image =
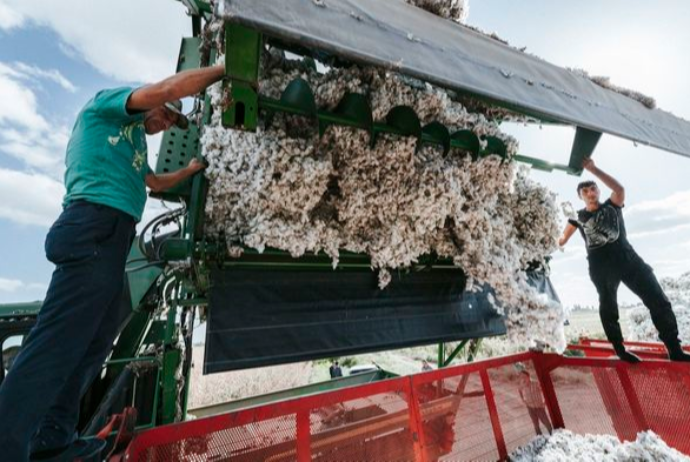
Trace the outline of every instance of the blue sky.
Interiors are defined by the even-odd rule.
[[[60,212],[64,150],[75,115],[84,103],[100,88],[139,84],[160,79],[174,71],[181,36],[190,34],[190,24],[181,4],[172,0],[97,2],[85,0],[0,0],[0,303],[42,299],[53,268],[44,257],[43,244],[48,227]],[[559,65],[584,68],[592,74],[610,76],[613,83],[639,90],[656,98],[660,107],[690,120],[690,59],[690,34],[683,20],[690,17],[690,1],[670,0],[654,3],[642,0],[572,1],[525,0],[475,0],[470,3],[469,24],[497,33],[514,44]],[[626,210],[629,234],[640,254],[654,266],[659,276],[676,276],[690,269],[690,210],[689,159],[604,136],[595,155],[596,162],[627,185],[628,204]],[[597,295],[588,280],[583,245],[575,238],[566,251],[555,256],[552,278],[565,303],[595,304]],[[520,140],[522,153],[566,163],[573,132],[566,129],[508,127]],[[578,207],[573,189],[579,179],[559,173],[549,174],[534,173],[535,177]],[[152,163],[158,147],[155,138],[148,143]],[[621,301],[634,301],[633,295],[621,290]]]

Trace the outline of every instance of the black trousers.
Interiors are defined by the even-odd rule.
[[[28,336],[21,351],[0,388],[0,461],[26,462],[29,458],[30,444],[33,451],[49,450],[68,445],[74,440],[79,412],[79,401],[101,369],[102,364],[112,347],[122,316],[120,305],[124,283],[124,272],[127,255],[135,233],[135,220],[127,214],[109,207],[82,202],[76,202],[67,207],[49,231],[45,244],[47,257],[56,267],[36,324]]]
[[[671,304],[653,273],[653,269],[640,258],[634,251],[627,250],[589,258],[589,273],[599,295],[600,308],[600,315],[604,330],[609,341],[614,344],[622,344],[623,338],[619,322],[619,313],[617,299],[618,288],[621,282],[627,286],[634,294],[638,296],[650,312],[652,320],[659,334],[660,339],[667,345],[679,342],[677,322]]]

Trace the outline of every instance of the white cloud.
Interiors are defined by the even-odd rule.
[[[48,123],[38,112],[37,100],[34,92],[22,83],[22,74],[18,71],[4,63],[0,62],[0,99],[3,103],[0,107],[0,123],[10,123],[18,125],[24,128],[39,130],[44,130],[48,128]]]
[[[0,203],[0,219],[5,219],[20,224],[31,225],[50,226],[57,217],[61,211],[61,201],[64,194],[64,188],[61,183],[45,175],[34,173],[26,173],[0,168],[0,195],[3,199]]]
[[[20,280],[14,279],[9,279],[0,277],[0,292],[8,292],[12,293],[21,290],[44,290],[48,287],[43,283],[26,283]]]
[[[7,128],[3,128],[0,138],[3,142],[1,150],[21,160],[30,166],[40,169],[56,179],[61,179],[64,171],[64,157],[69,135],[67,128],[58,126],[52,131],[35,131],[29,130],[21,131]]]
[[[72,93],[76,92],[77,89],[75,85],[70,81],[60,72],[54,69],[47,70],[21,62],[18,62],[14,64],[15,69],[25,75],[41,79],[46,79],[52,81],[60,86],[64,89]]]
[[[639,214],[650,215],[662,219],[670,217],[685,216],[690,216],[690,190],[677,192],[665,198],[658,200],[647,201],[641,202],[630,207],[627,212],[628,215]]]
[[[34,23],[52,28],[68,46],[78,51],[85,60],[102,72],[124,81],[155,81],[174,73],[181,37],[191,34],[191,20],[185,15],[185,9],[180,3],[167,0],[120,0],[116,2],[85,0],[65,0],[61,1],[41,0],[5,0],[4,8],[16,17],[25,17]]]
[[[9,30],[21,26],[24,22],[24,17],[17,11],[11,8],[10,6],[0,2],[0,29]]]
[[[14,292],[18,289],[23,286],[22,281],[14,279],[8,279],[0,277],[0,291],[9,292]]]
[[[38,99],[31,86],[40,86],[42,81],[47,79],[56,83],[66,90],[71,92],[75,89],[74,85],[56,70],[47,70],[22,63],[9,64],[0,62],[0,99],[3,103],[0,107],[0,151],[19,159],[28,166],[42,170],[55,178],[60,178],[64,169],[62,162],[69,135],[68,127],[50,122],[40,113]]]

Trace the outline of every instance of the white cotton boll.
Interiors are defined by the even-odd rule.
[[[513,462],[546,462],[572,460],[601,461],[609,462],[642,461],[689,462],[690,458],[670,447],[657,435],[653,431],[639,432],[635,441],[628,441],[622,442],[610,435],[580,435],[567,430],[559,429],[547,436],[538,436],[530,442],[514,451],[508,458]]]
[[[207,233],[225,236],[230,254],[238,257],[242,244],[262,252],[268,247],[285,250],[294,257],[324,251],[337,267],[340,249],[369,255],[382,289],[391,282],[390,270],[409,267],[430,253],[451,259],[466,272],[469,289],[478,290],[487,283],[495,290],[495,305],[504,313],[511,340],[526,346],[543,341],[559,352],[565,347],[562,306],[549,301],[527,285],[522,270],[530,263],[541,260],[555,249],[555,233],[560,220],[552,193],[527,178],[527,172],[494,155],[474,162],[460,149],[452,149],[446,156],[438,146],[419,146],[414,138],[381,133],[372,148],[368,132],[341,126],[331,126],[320,139],[312,121],[276,113],[253,133],[222,128],[220,118],[228,96],[218,83],[209,89],[214,111],[211,123],[201,137],[202,151],[209,164],[206,173],[209,183],[206,207]],[[301,61],[287,59],[275,51],[263,54],[260,92],[277,99],[290,81],[299,76],[310,83],[318,106],[332,110],[348,91],[368,95],[376,121],[384,119],[389,110],[398,105],[411,105],[424,124],[438,120],[452,130],[471,130],[479,135],[495,136],[507,143],[509,157],[518,151],[517,141],[500,131],[499,125],[480,114],[472,113],[443,90],[397,74],[371,68],[333,68],[321,75]]]
[[[563,213],[564,216],[569,219],[577,219],[577,215],[573,206],[571,202],[566,201],[561,203],[561,209]]]
[[[660,281],[662,288],[671,302],[674,313],[676,317],[679,331],[679,337],[682,343],[686,345],[690,345],[690,273],[686,273],[677,278],[662,278]],[[649,310],[643,305],[639,305],[626,311],[625,321],[628,327],[630,341],[656,342],[660,341],[658,333],[652,321]]]

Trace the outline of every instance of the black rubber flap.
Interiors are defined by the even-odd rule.
[[[216,270],[212,273],[205,355],[204,373],[209,373],[355,354],[449,341],[500,335],[505,333],[504,321],[488,301],[489,290],[471,293],[464,291],[465,278],[459,269],[438,269],[394,274],[392,282],[383,290],[378,289],[376,274],[370,271],[259,269]]]

